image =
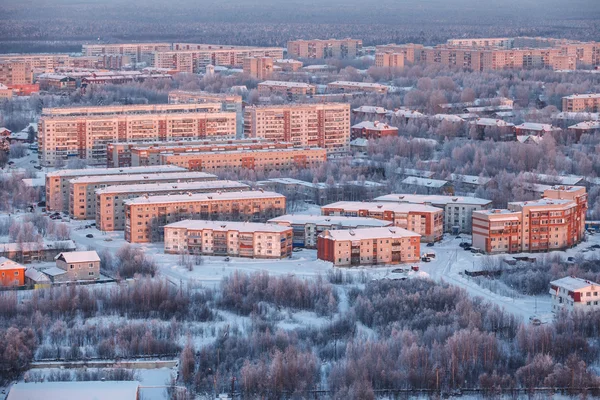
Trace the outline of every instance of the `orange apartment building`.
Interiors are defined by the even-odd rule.
[[[232,221],[265,222],[270,219],[285,214],[286,206],[286,197],[278,193],[263,191],[247,191],[245,192],[228,192],[178,195],[174,196],[145,196],[127,200],[125,204],[125,240],[131,243],[143,243],[163,241],[164,226],[185,219],[222,220]]]
[[[7,86],[18,85],[28,85],[33,83],[33,73],[30,65],[24,61],[0,61],[0,83],[1,83]]]
[[[39,122],[39,145],[42,165],[51,166],[64,162],[71,158],[85,159],[91,165],[107,165],[107,144],[114,142],[193,139],[213,137],[224,138],[236,138],[236,113],[221,112],[221,105],[216,103],[191,104],[110,106],[58,108],[44,109]]]
[[[25,273],[26,267],[5,257],[0,257],[0,287],[6,287],[23,286],[25,283]],[[291,233],[291,227],[290,229],[290,235]]]
[[[79,220],[95,219],[96,215],[96,190],[101,189],[115,185],[139,185],[157,183],[198,182],[207,181],[213,181],[218,178],[214,175],[201,172],[194,172],[187,171],[183,172],[177,172],[146,174],[99,176],[86,176],[73,179],[69,181],[69,213],[72,218]]]
[[[398,227],[378,227],[347,230],[326,230],[317,237],[317,258],[326,261],[332,262],[334,266],[343,267],[366,265],[379,265],[418,262],[420,258],[420,234]]]
[[[568,186],[557,186],[544,191],[544,198],[533,201],[508,203],[508,209],[473,211],[473,246],[491,254],[498,253],[541,252],[570,248],[582,241],[585,235],[585,213],[587,209],[587,195],[584,187]]]
[[[232,148],[241,150],[246,149],[257,149],[268,148],[271,146],[282,146],[286,147],[287,143],[279,143],[271,142],[261,139],[249,139],[211,140],[191,140],[169,141],[137,142],[123,142],[111,143],[107,145],[107,165],[109,168],[114,167],[124,167],[139,166],[160,165],[160,153],[167,152],[176,152],[193,151],[197,152],[206,151],[215,151],[224,150]]]
[[[119,231],[125,229],[125,201],[134,198],[142,196],[169,195],[179,195],[191,193],[203,193],[237,191],[245,191],[250,189],[249,185],[234,181],[189,181],[169,183],[161,183],[132,185],[131,184],[110,186],[102,189],[95,190],[96,200],[96,225],[99,230],[106,231]]]
[[[221,173],[227,171],[240,172],[244,170],[258,170],[266,172],[275,171],[287,172],[293,169],[306,169],[318,167],[327,161],[327,151],[322,148],[299,148],[295,147],[283,148],[274,145],[271,149],[243,150],[228,150],[205,152],[167,152],[159,154],[161,165],[177,165],[193,171],[205,171],[213,173]]]
[[[404,53],[390,52],[376,52],[375,57],[375,66],[379,68],[393,68],[400,69],[404,68],[405,55]]]
[[[272,75],[273,71],[273,58],[267,57],[249,57],[243,59],[243,72],[248,75],[256,79],[261,80],[268,79]]]
[[[595,113],[600,111],[600,93],[593,94],[577,94],[569,96],[562,97],[562,112],[591,112]]]
[[[350,104],[336,103],[322,103],[318,104],[298,104],[276,105],[246,107],[244,115],[244,133],[247,138],[262,138],[273,141],[281,141],[290,142],[297,146],[308,147],[318,147],[325,148],[329,153],[342,152],[348,151],[350,139]]]
[[[290,257],[292,253],[292,228],[273,224],[261,223],[218,221],[192,220],[185,220],[164,226],[164,245],[165,253],[172,254],[194,254],[271,259],[280,259]]]
[[[361,82],[341,81],[335,81],[327,84],[327,91],[330,93],[354,93],[358,92],[373,93],[386,94],[388,90],[388,86],[376,83]]]
[[[285,96],[291,99],[294,99],[308,96],[310,97],[316,95],[316,86],[302,82],[272,81],[270,80],[259,83],[257,87],[258,91],[261,96],[269,96],[275,94]]]
[[[274,67],[278,67],[283,71],[290,72],[294,72],[298,71],[303,67],[303,63],[300,61],[292,59],[275,59],[273,63]]]
[[[82,52],[84,56],[118,55],[127,56],[134,63],[138,63],[145,62],[149,64],[152,62],[154,52],[159,51],[171,50],[171,43],[130,43],[128,44],[82,44]]]
[[[84,169],[62,170],[47,172],[45,180],[46,200],[46,207],[48,211],[69,212],[69,200],[70,194],[69,181],[80,177],[89,176],[105,176],[118,175],[122,176],[138,174],[164,173],[173,172],[180,172],[187,171],[183,168],[172,166],[153,166],[153,167],[123,168],[102,168]]]
[[[53,72],[57,68],[70,66],[71,60],[75,57],[72,57],[67,54],[46,54],[38,53],[36,54],[10,54],[0,55],[0,63],[5,62],[21,62],[27,65],[28,70],[44,72]]]
[[[433,242],[441,240],[443,235],[444,223],[444,217],[443,210],[439,208],[421,204],[393,203],[345,202],[344,201],[334,203],[321,207],[321,215],[330,216],[369,217],[387,221],[392,221],[396,227],[404,228],[419,234],[424,242]]]
[[[363,138],[368,139],[378,139],[384,137],[398,137],[398,128],[391,126],[386,123],[381,122],[377,121],[372,122],[370,121],[363,121],[351,127],[351,139]]]
[[[287,42],[287,48],[288,56],[295,58],[311,58],[315,59],[338,58],[353,58],[359,56],[362,51],[362,40],[347,38],[345,39],[336,39],[322,40],[318,39],[308,40],[296,40]]]

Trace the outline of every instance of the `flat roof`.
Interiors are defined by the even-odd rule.
[[[468,175],[456,174],[452,173],[449,178],[453,181],[458,181],[464,183],[476,185],[485,185],[489,183],[492,179],[493,178],[472,175]]]
[[[76,399],[79,400],[136,400],[138,397],[139,382],[135,381],[68,381],[64,382],[34,382],[28,383],[18,382],[12,386],[8,395],[7,400],[31,400],[35,399],[54,400]]]
[[[87,176],[71,179],[69,182],[73,184],[102,183],[121,182],[141,181],[160,180],[167,180],[180,179],[184,180],[189,179],[215,179],[218,177],[212,174],[196,171],[182,171],[184,172],[161,173],[151,173],[145,174],[123,175],[91,176]]]
[[[537,207],[550,206],[554,205],[559,206],[571,205],[575,206],[575,204],[572,200],[560,199],[544,198],[530,201],[512,202],[507,203],[510,205],[525,207],[523,206],[532,207]]]
[[[320,236],[336,240],[341,240],[352,241],[385,238],[392,238],[421,237],[421,235],[403,228],[395,227],[375,227],[373,228],[364,228],[345,230],[329,230],[321,234]]]
[[[600,121],[585,121],[570,126],[567,128],[572,129],[581,130],[596,129],[600,129]]]
[[[537,131],[541,131],[548,132],[559,129],[560,128],[554,127],[550,124],[546,124],[529,122],[525,122],[521,124],[516,126],[516,128]]]
[[[398,128],[387,124],[387,123],[376,121],[375,122],[369,121],[363,121],[357,124],[356,124],[351,127],[353,129],[362,129],[364,128],[372,130],[398,130]]]
[[[99,168],[77,169],[71,169],[48,172],[46,176],[49,177],[80,177],[87,176],[110,175],[115,175],[138,174],[158,172],[167,172],[188,171],[184,168],[172,165],[163,165],[161,166],[126,167],[118,168]]]
[[[469,122],[472,124],[488,126],[509,127],[514,127],[514,124],[505,122],[504,120],[491,118],[477,118],[476,120]]]
[[[442,187],[448,183],[448,182],[444,180],[430,179],[428,178],[414,177],[411,176],[406,178],[401,182],[404,184],[419,186],[428,187],[434,187],[438,188]]]
[[[393,221],[386,221],[373,218],[363,217],[333,216],[314,215],[292,214],[289,214],[271,219],[267,222],[274,223],[305,224],[311,224],[327,226],[335,225],[347,228],[350,227],[366,226],[379,227],[384,227],[393,225]]]
[[[375,198],[374,201],[387,202],[410,203],[428,203],[438,205],[456,204],[485,205],[491,204],[492,200],[483,199],[475,197],[461,196],[430,195],[406,194],[388,194]]]
[[[132,193],[145,193],[180,190],[186,192],[184,191],[199,189],[214,189],[215,191],[219,189],[228,189],[235,188],[240,189],[249,188],[249,185],[237,181],[223,180],[218,180],[214,181],[199,181],[168,183],[155,183],[128,185],[119,185],[109,186],[95,191],[96,194],[109,194]]]
[[[600,98],[600,93],[593,93],[591,94],[575,94],[567,96],[564,96],[563,99],[567,99],[571,100],[576,99],[596,99]]]
[[[362,105],[364,106],[359,106],[359,107],[352,110],[354,112],[368,113],[379,114],[385,114],[387,110],[383,107],[371,106],[366,106]]]
[[[260,153],[277,153],[282,152],[286,153],[290,152],[307,151],[326,151],[326,148],[316,147],[294,147],[290,148],[278,148],[256,149],[247,149],[225,150],[216,150],[208,152],[190,151],[177,152],[175,151],[166,151],[159,154],[169,156],[208,156],[214,154],[237,154]]]
[[[575,291],[587,288],[591,286],[600,286],[600,284],[587,280],[575,277],[570,276],[564,277],[550,282],[550,285],[556,286],[565,289],[569,291]]]
[[[543,183],[547,183],[563,185],[576,185],[584,180],[584,176],[568,175],[555,175],[527,172],[523,174],[526,178],[536,180]]]
[[[365,82],[343,81],[333,81],[335,82],[331,82],[327,85],[342,85],[347,86],[364,87],[383,88],[387,88],[387,86],[382,84]]]
[[[202,230],[207,229],[219,231],[235,231],[251,233],[259,231],[264,232],[282,233],[287,231],[292,228],[280,225],[267,223],[243,222],[219,221],[197,220],[183,220],[171,224],[165,225],[165,228],[182,228],[196,230]]]
[[[295,87],[299,87],[306,88],[314,87],[316,86],[306,83],[302,82],[280,81],[275,81],[267,80],[269,81],[264,81],[258,84],[258,86],[264,85],[275,86]]]
[[[395,173],[403,175],[418,177],[425,178],[430,178],[434,176],[434,172],[425,170],[414,169],[410,168],[404,168],[400,167],[395,170]]]
[[[439,212],[444,211],[440,208],[421,204],[404,203],[368,202],[339,201],[321,207],[321,209],[342,209],[348,211],[357,211],[361,210],[374,211],[378,211],[382,212],[387,211],[391,211],[400,213],[415,212]]]
[[[221,192],[175,195],[147,196],[149,197],[144,196],[131,199],[125,201],[125,205],[150,204],[184,202],[203,201],[209,201],[213,200],[228,201],[246,199],[267,199],[276,198],[285,199],[285,196],[275,192],[265,191],[249,191],[239,192]]]
[[[282,184],[287,185],[298,185],[312,188],[325,189],[329,187],[326,183],[316,183],[305,181],[300,180],[292,178],[271,178],[261,182],[269,182]]]

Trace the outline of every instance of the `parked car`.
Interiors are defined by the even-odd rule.
[[[225,257],[224,260],[225,262],[229,262],[230,261],[230,257]]]
[[[86,237],[89,238],[93,238],[94,237],[93,234],[89,233],[91,234],[87,234]]]
[[[434,246],[434,242],[430,242],[429,244],[428,242],[426,246],[429,247],[433,247]]]
[[[422,256],[421,261],[426,262],[431,262],[431,258],[429,257],[423,257]]]

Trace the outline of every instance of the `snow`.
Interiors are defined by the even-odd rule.
[[[478,205],[485,206],[490,204],[492,200],[483,199],[474,197],[456,196],[434,195],[401,194],[388,194],[375,198],[373,201],[406,203],[422,203],[431,204],[437,207],[443,207],[448,204],[469,205]]]
[[[48,172],[47,177],[67,177],[71,178],[98,175],[112,175],[119,174],[123,175],[130,174],[158,173],[163,172],[186,172],[187,169],[171,165],[166,165],[164,166],[155,166],[133,167],[111,168],[100,168],[78,169],[74,170],[72,169],[53,171],[55,172]]]
[[[561,288],[563,288],[568,291],[579,291],[582,289],[595,286],[600,286],[596,283],[579,278],[569,276],[550,282],[551,285]]]
[[[95,262],[99,262],[100,259],[96,251],[78,251],[74,252],[67,252],[59,254],[55,259],[61,258],[67,263]]]
[[[421,235],[403,228],[395,227],[374,227],[370,228],[365,228],[350,230],[329,230],[324,237],[331,238],[332,240],[341,241],[368,240],[371,239],[396,239],[412,237],[420,237]]]
[[[271,199],[278,198],[285,199],[285,196],[275,192],[264,191],[229,192],[203,193],[167,196],[163,195],[148,197],[144,196],[124,201],[126,205],[141,204],[153,204],[166,203],[185,202],[200,201],[219,200],[224,201],[246,199],[254,199],[258,200],[263,199]]]
[[[291,228],[273,224],[264,223],[244,222],[216,221],[200,220],[183,220],[166,225],[165,228],[184,228],[194,230],[202,230],[207,229],[217,231],[237,231],[243,233],[265,232],[276,233],[282,233],[287,231]]]
[[[393,224],[391,221],[385,221],[373,218],[363,217],[330,216],[314,215],[291,214],[281,216],[271,219],[267,222],[272,223],[295,225],[300,225],[313,224],[323,226],[333,226],[352,227],[354,228],[359,227],[374,226],[378,227],[389,226]]]
[[[76,399],[81,400],[136,400],[138,391],[139,383],[135,381],[124,381],[120,382],[116,381],[89,381],[85,382],[77,381],[75,382],[52,382],[30,383],[18,383],[12,386],[8,396],[7,400],[39,400],[37,399],[52,400]]]

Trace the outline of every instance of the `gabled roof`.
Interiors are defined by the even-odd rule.
[[[16,262],[5,257],[0,257],[0,270],[5,270],[22,269],[26,269],[26,267]]]
[[[57,260],[61,259],[67,263],[95,262],[99,262],[100,259],[96,251],[76,251],[74,252],[66,252],[58,254],[55,258]]]
[[[371,228],[365,228],[345,230],[327,230],[319,236],[335,240],[348,240],[353,241],[386,238],[399,238],[421,237],[421,235],[403,228],[395,227],[375,227]]]

